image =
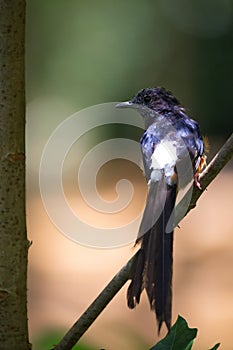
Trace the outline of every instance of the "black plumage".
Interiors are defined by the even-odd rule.
[[[188,116],[178,100],[168,91],[160,87],[142,89],[132,100],[116,105],[120,107],[136,108],[144,119],[146,129],[141,138],[141,146],[143,162],[148,186],[148,194],[146,204],[136,243],[141,242],[141,247],[132,269],[132,280],[127,291],[128,306],[133,309],[140,300],[141,292],[145,289],[150,303],[151,309],[155,311],[159,331],[164,321],[169,331],[171,326],[172,306],[172,273],[173,251],[174,209],[179,188],[186,185],[195,178],[195,174],[200,171],[204,161],[204,145],[198,123]]]

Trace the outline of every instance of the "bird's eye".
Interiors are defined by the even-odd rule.
[[[147,95],[144,96],[144,101],[145,103],[149,103],[151,100],[151,96]]]

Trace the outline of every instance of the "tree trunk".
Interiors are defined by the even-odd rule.
[[[26,291],[28,241],[26,235],[25,212],[25,157],[24,153],[25,147],[25,92],[24,69],[25,11],[25,0],[0,0],[0,350],[7,350],[13,349],[26,350],[30,348],[28,341],[27,314]]]

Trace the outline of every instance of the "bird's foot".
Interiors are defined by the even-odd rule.
[[[198,173],[197,172],[194,176],[194,185],[200,190],[202,190],[199,180],[200,178],[200,174]]]

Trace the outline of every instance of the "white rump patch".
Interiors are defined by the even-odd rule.
[[[154,181],[159,181],[159,177],[161,177],[161,171],[163,168],[165,176],[168,180],[174,173],[174,167],[176,163],[177,159],[177,150],[176,141],[164,140],[156,146],[156,147],[153,154],[151,160],[152,160],[151,167],[152,171],[151,176],[151,180]]]

